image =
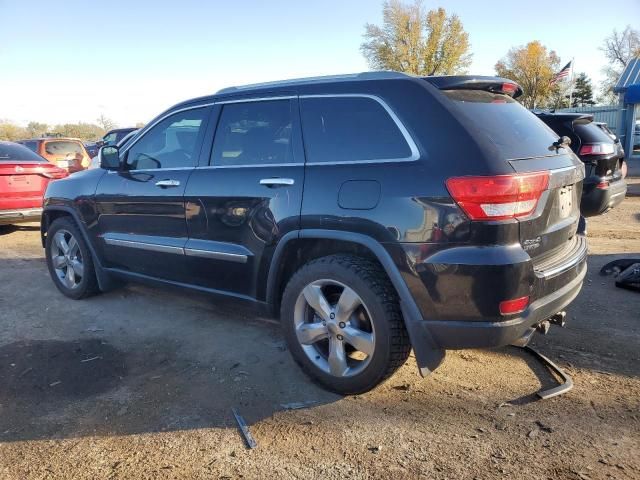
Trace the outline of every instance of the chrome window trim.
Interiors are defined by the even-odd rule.
[[[198,257],[221,260],[224,260],[237,263],[246,263],[248,259],[247,255],[224,252],[205,250],[193,248],[184,248],[184,252],[186,256]]]
[[[298,98],[294,95],[286,95],[284,96],[256,97],[239,98],[235,99],[223,100],[218,100],[213,103],[216,105],[220,105],[241,103],[260,102],[272,101],[281,100],[290,100]]]
[[[107,174],[129,173],[160,172],[183,171],[188,170],[192,170],[199,167],[193,166],[188,167],[178,167],[166,168],[146,169],[126,170],[120,171],[122,170],[107,170]]]
[[[272,164],[258,164],[254,165],[250,164],[236,165],[207,165],[196,167],[194,168],[198,169],[218,169],[241,168],[257,168],[280,167],[300,167],[304,166],[304,163],[274,163]]]
[[[350,164],[385,163],[406,162],[415,161],[420,158],[420,153],[417,145],[405,126],[388,104],[381,98],[375,95],[369,94],[348,93],[344,94],[316,94],[300,95],[299,99],[312,98],[367,98],[375,101],[381,105],[397,126],[404,138],[412,154],[408,157],[384,159],[353,160],[328,162],[306,162],[307,166]]]
[[[105,237],[104,240],[107,245],[117,246],[133,248],[149,251],[159,252],[163,253],[184,254],[184,249],[180,247],[142,242]]]

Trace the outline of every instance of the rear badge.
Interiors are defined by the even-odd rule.
[[[24,168],[18,165],[18,166],[15,167],[15,171],[16,173],[20,173],[24,171]]]
[[[525,251],[529,251],[537,248],[540,247],[541,243],[541,238],[540,236],[533,239],[524,240],[523,243],[523,248]]]

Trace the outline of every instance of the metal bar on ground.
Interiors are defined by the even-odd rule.
[[[525,346],[523,347],[519,347],[526,350],[535,356],[549,368],[560,376],[564,383],[556,387],[545,390],[540,390],[535,394],[542,399],[547,399],[564,394],[571,390],[573,387],[573,382],[571,377],[567,374],[557,365],[547,357],[536,350],[529,346]]]
[[[248,427],[242,416],[239,414],[235,408],[232,408],[232,412],[234,416],[246,443],[248,448],[252,449],[257,447],[257,443],[256,441],[250,432]]]

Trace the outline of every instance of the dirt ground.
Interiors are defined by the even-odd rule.
[[[512,346],[489,351],[450,351],[443,365],[427,379],[420,378],[412,358],[386,384],[367,394],[345,398],[325,392],[310,382],[298,369],[287,352],[276,323],[232,305],[216,305],[211,298],[190,293],[132,285],[82,302],[65,299],[52,285],[45,266],[37,226],[0,227],[0,479],[47,478],[280,478],[579,479],[640,479],[640,294],[615,288],[611,277],[598,276],[599,267],[612,259],[640,255],[640,197],[630,197],[617,209],[589,222],[590,258],[588,279],[578,299],[569,307],[567,328],[553,327],[549,335],[536,337],[532,345],[559,363],[572,376],[576,387],[566,395],[545,401],[536,400],[535,391],[556,384],[553,376],[527,353]],[[244,416],[259,448],[247,450],[231,413],[234,406]],[[291,410],[291,404],[301,403],[306,408]]]

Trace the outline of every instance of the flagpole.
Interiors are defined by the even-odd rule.
[[[571,66],[570,88],[570,93],[569,108],[572,108],[572,97],[574,85],[573,83],[574,67],[575,64],[574,57],[572,57]]]

